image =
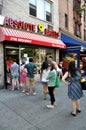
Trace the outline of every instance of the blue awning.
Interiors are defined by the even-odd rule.
[[[74,39],[71,37],[65,34],[61,33],[61,40],[65,43],[67,47],[68,47],[72,46],[70,47],[75,46],[79,46],[86,47],[86,44],[75,39]]]

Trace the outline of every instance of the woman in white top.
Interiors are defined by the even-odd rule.
[[[41,81],[43,86],[44,100],[46,100],[47,90],[48,86],[47,82],[48,83],[46,79],[50,71],[49,66],[47,61],[43,62],[41,71],[40,78]]]

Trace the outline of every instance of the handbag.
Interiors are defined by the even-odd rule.
[[[84,77],[82,77],[80,81],[82,89],[82,90],[86,90],[86,78]]]
[[[58,88],[60,87],[60,80],[59,76],[56,76],[55,87]]]

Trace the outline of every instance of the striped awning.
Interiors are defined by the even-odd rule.
[[[28,32],[23,31],[9,28],[4,27],[0,27],[0,42],[7,41],[19,42],[28,44],[32,44],[37,45],[44,46],[57,48],[61,48],[65,49],[66,47],[66,46],[61,40],[49,37],[48,37],[41,35],[35,34]]]

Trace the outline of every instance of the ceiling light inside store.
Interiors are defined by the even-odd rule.
[[[20,48],[20,50],[24,50],[26,48]]]
[[[82,53],[84,50],[84,48],[82,46],[80,50]]]

